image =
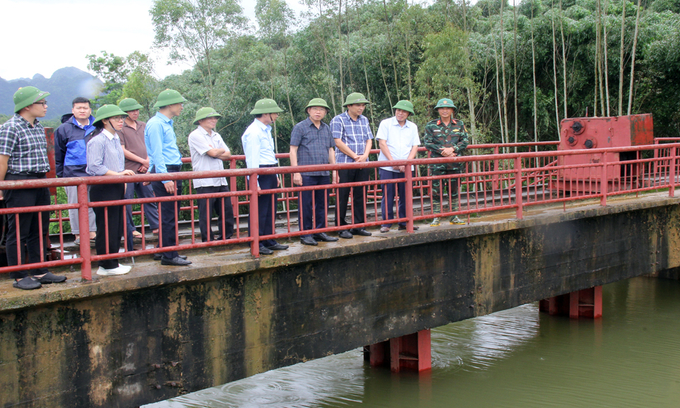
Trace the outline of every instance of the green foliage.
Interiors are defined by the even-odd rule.
[[[541,0],[523,1],[515,11],[507,0],[481,0],[471,6],[469,1],[438,0],[429,5],[397,0],[358,0],[351,2],[332,0],[303,0],[309,8],[296,28],[294,15],[283,0],[258,0],[256,6],[257,32],[248,34],[240,7],[234,0],[156,0],[151,11],[158,46],[170,49],[172,59],[186,59],[195,63],[192,69],[155,83],[146,71],[126,71],[119,79],[121,96],[132,96],[146,106],[152,105],[159,90],[166,88],[177,89],[188,99],[183,114],[174,121],[181,151],[187,156],[186,136],[193,130],[192,117],[201,106],[211,106],[223,115],[216,128],[234,154],[242,153],[240,136],[253,119],[249,113],[255,101],[263,97],[274,98],[285,110],[275,125],[277,150],[286,153],[293,124],[305,118],[304,105],[313,97],[323,97],[332,109],[325,121],[342,112],[342,100],[349,92],[363,92],[372,102],[365,112],[373,126],[392,114],[392,106],[400,99],[411,99],[418,114],[411,118],[421,127],[435,116],[431,109],[440,97],[451,97],[459,108],[458,116],[470,127],[475,127],[474,142],[500,142],[502,104],[507,103],[508,136],[513,136],[515,118],[518,124],[518,141],[534,140],[534,103],[532,45],[533,31],[536,70],[537,128],[540,141],[556,139],[555,87],[560,120],[564,115],[563,84],[566,78],[568,117],[592,115],[596,88],[595,78],[597,10],[595,0],[564,0],[560,3]],[[674,1],[650,0],[642,11],[637,48],[633,95],[633,113],[653,112],[656,136],[678,136],[680,119],[680,12]],[[637,3],[626,0],[610,0],[600,19],[607,31],[607,71],[611,114],[615,116],[619,97],[627,104]],[[623,62],[619,54],[623,2],[626,6]],[[112,56],[104,54],[103,66],[118,72],[122,66]],[[506,95],[503,95],[501,40],[504,48]],[[623,95],[617,90],[623,63]],[[557,85],[553,76],[553,62],[557,68]],[[517,96],[514,89],[516,63]],[[553,50],[553,20],[556,46]],[[519,102],[515,116],[514,98]]]
[[[142,120],[150,115],[152,106],[155,102],[155,98],[158,93],[158,83],[153,76],[153,62],[147,54],[136,51],[123,58],[102,50],[101,55],[88,55],[88,69],[93,72],[104,82],[100,94],[95,100],[95,107],[105,104],[116,104],[121,100],[128,97],[134,98],[145,107],[142,113]]]

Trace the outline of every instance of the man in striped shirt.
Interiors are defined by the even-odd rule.
[[[367,162],[370,151],[373,137],[368,120],[362,113],[369,102],[362,93],[353,93],[348,95],[343,105],[348,110],[333,118],[330,125],[337,149],[336,154],[336,163],[344,163]],[[365,223],[365,210],[364,206],[366,190],[363,186],[352,187],[352,202],[353,224]],[[338,170],[339,183],[365,182],[369,180],[369,169],[363,169]],[[339,188],[338,213],[336,217],[336,226],[344,226],[349,224],[345,221],[350,192],[350,188]],[[350,239],[355,235],[368,236],[372,234],[361,227],[342,231],[338,234],[341,238]]]

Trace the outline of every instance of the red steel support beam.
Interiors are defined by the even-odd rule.
[[[602,286],[597,286],[592,288],[581,290],[539,301],[539,307],[540,311],[549,313],[551,315],[569,315],[571,319],[586,318],[596,319],[602,317]]]
[[[398,372],[402,369],[414,370],[419,372],[431,369],[431,333],[429,329],[425,329],[417,332],[364,347],[365,360],[369,361],[370,365],[374,367],[389,366],[392,372]]]

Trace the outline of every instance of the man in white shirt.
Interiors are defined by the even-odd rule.
[[[219,171],[224,170],[223,162],[230,159],[231,155],[230,151],[224,142],[220,134],[214,130],[221,115],[212,108],[204,107],[197,111],[194,124],[199,126],[188,136],[188,144],[190,149],[193,171]],[[218,240],[225,240],[233,236],[234,218],[230,197],[213,197],[198,200],[199,216],[199,223],[202,242]],[[226,177],[217,177],[213,178],[197,178],[192,181],[197,194],[203,194],[229,192],[229,188]],[[220,234],[216,238],[212,232],[211,219],[214,211],[217,215],[217,221]]]
[[[271,133],[272,125],[283,111],[273,99],[261,99],[256,102],[254,108],[250,113],[256,117],[242,136],[242,142],[247,168],[268,168],[277,166],[277,160],[275,156],[274,143]],[[258,214],[250,214],[250,217],[258,217],[258,232],[260,237],[274,234],[275,196],[272,194],[259,194],[258,199]],[[257,182],[259,190],[268,190],[280,187],[280,181],[277,176],[272,174],[268,175],[258,175]],[[279,244],[273,239],[266,240],[260,240],[259,253],[265,255],[272,255],[274,250],[288,250],[288,245]],[[251,222],[249,217],[249,233],[252,238]]]
[[[417,125],[407,119],[410,114],[414,114],[413,105],[409,100],[401,100],[394,107],[396,116],[384,120],[380,123],[376,138],[379,142],[380,153],[378,161],[411,160],[415,158],[420,142]],[[394,219],[394,213],[393,209],[395,196],[395,184],[398,190],[398,204],[399,218],[406,218],[405,193],[405,182],[383,184],[382,217],[384,221]],[[406,171],[413,171],[412,166],[386,166],[379,169],[380,180],[403,179]],[[386,233],[390,231],[392,223],[386,223],[381,226],[380,233]],[[401,221],[398,226],[400,230],[406,230],[406,222]],[[419,229],[415,225],[413,229]]]

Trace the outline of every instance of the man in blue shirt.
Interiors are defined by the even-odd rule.
[[[89,99],[82,97],[77,97],[72,102],[72,113],[63,115],[61,119],[62,124],[55,130],[55,153],[56,175],[61,178],[68,177],[87,177],[86,168],[86,144],[90,135],[95,129],[93,125],[94,118],[91,114],[91,105]],[[79,209],[68,209],[72,235],[73,233],[77,244],[80,240]],[[96,235],[96,229],[95,214],[91,206],[88,211],[89,221],[89,239],[94,239]],[[77,191],[77,186],[65,186],[68,203],[73,204],[78,202]]]
[[[343,105],[348,110],[333,118],[330,124],[337,148],[336,157],[336,163],[355,163],[368,161],[373,135],[367,118],[361,114],[369,102],[362,93],[353,93],[348,95]],[[364,206],[366,190],[363,186],[352,187],[352,200],[353,224],[365,223],[365,210]],[[338,170],[339,183],[365,182],[369,180],[369,169]],[[348,225],[345,219],[350,193],[350,188],[340,188],[338,195],[338,214],[336,220],[336,226]],[[363,228],[355,228],[348,231],[344,230],[339,233],[340,238],[350,239],[355,235],[368,236],[372,234]]]
[[[290,156],[291,166],[306,165],[335,164],[334,140],[329,126],[321,121],[330,109],[324,99],[314,98],[308,104],[306,108],[309,117],[295,125],[291,133],[290,150]],[[328,189],[320,189],[312,191],[301,191],[298,209],[300,230],[310,230],[314,227],[318,229],[326,227],[326,208],[328,204]],[[329,184],[329,172],[325,171],[293,173],[293,183],[297,185],[306,186],[325,185]],[[301,243],[305,245],[318,245],[318,241],[333,242],[339,238],[331,237],[324,233],[318,233],[313,235],[301,235]]]
[[[168,173],[181,171],[181,154],[177,146],[175,133],[173,127],[173,118],[180,115],[183,109],[183,103],[187,100],[174,90],[168,89],[159,94],[158,100],[154,107],[159,108],[159,112],[147,122],[144,135],[147,151],[152,167],[151,173]],[[175,210],[179,211],[179,201],[165,201],[160,204],[161,216],[161,241],[162,247],[176,246],[176,227]],[[182,181],[165,180],[151,183],[156,197],[174,196],[182,193]],[[187,265],[192,263],[174,250],[163,253],[161,260],[161,265]]]
[[[250,113],[256,117],[246,130],[242,136],[243,149],[246,159],[247,168],[259,168],[276,167],[277,163],[275,155],[273,139],[271,133],[271,125],[283,111],[273,99],[261,99],[256,102],[254,109]],[[275,208],[273,201],[275,197],[271,194],[260,194],[258,198],[258,208],[259,236],[271,235],[274,231],[273,219]],[[272,255],[274,250],[286,250],[289,246],[280,244],[272,239],[260,240],[259,254]],[[280,182],[276,175],[259,175],[257,181],[259,190],[267,190],[277,188]],[[249,234],[253,236],[251,228],[249,218]]]

